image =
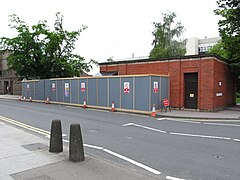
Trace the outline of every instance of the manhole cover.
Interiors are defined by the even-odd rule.
[[[41,143],[34,143],[32,144],[22,145],[22,147],[30,151],[43,150],[48,148],[48,146]]]

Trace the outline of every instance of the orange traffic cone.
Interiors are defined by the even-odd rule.
[[[154,117],[156,117],[156,113],[155,104],[153,104],[151,116]]]
[[[86,108],[86,100],[84,100],[83,104],[83,108]]]
[[[31,101],[29,102],[32,102],[32,98],[31,95],[29,100]]]
[[[45,103],[47,104],[50,104],[50,101],[48,96]]]
[[[26,102],[26,97],[24,95],[23,101]]]
[[[22,101],[22,97],[20,95],[18,99],[20,101]]]
[[[115,108],[114,101],[112,101],[111,111],[114,112],[115,110]]]

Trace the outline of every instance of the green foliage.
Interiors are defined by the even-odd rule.
[[[38,24],[34,25],[30,27],[16,15],[10,15],[10,28],[15,29],[18,34],[16,37],[10,38],[3,37],[0,42],[2,50],[7,50],[11,52],[10,56],[8,58],[8,62],[9,68],[15,70],[18,75],[22,76],[27,78],[32,77],[44,78],[61,77],[78,76],[85,71],[88,72],[92,67],[92,63],[97,63],[92,60],[88,63],[86,63],[84,58],[77,54],[74,54],[73,51],[75,47],[75,43],[78,39],[78,37],[82,31],[88,27],[83,26],[76,31],[71,31],[64,30],[63,25],[63,16],[59,13],[57,13],[53,31],[50,30],[47,24],[47,21],[39,21]]]
[[[217,1],[218,5],[218,9],[214,12],[218,15],[222,16],[222,18],[219,22],[219,31],[222,38],[223,48],[225,49],[228,62],[230,65],[232,71],[236,76],[240,76],[240,23],[240,1],[238,0],[219,0]]]
[[[210,49],[209,49],[207,53],[212,54],[216,54],[226,59],[228,58],[226,50],[225,50],[223,42],[221,40],[216,44]]]
[[[186,42],[185,40],[181,41],[176,40],[175,38],[180,38],[184,30],[184,26],[182,26],[180,22],[177,22],[173,28],[174,22],[174,18],[176,18],[176,14],[174,13],[169,12],[164,14],[163,15],[163,22],[159,22],[159,23],[154,22],[154,30],[152,33],[154,37],[152,44],[154,46],[150,53],[150,58],[172,57],[177,56],[181,56],[185,55],[186,51]]]

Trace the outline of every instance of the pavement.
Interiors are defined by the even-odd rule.
[[[171,110],[171,113],[169,110],[166,112],[159,112],[157,113],[158,117],[163,118],[173,118],[190,119],[207,120],[211,119],[212,120],[240,120],[240,105],[235,105],[237,106],[231,106],[219,111],[213,112],[204,112],[193,110]]]
[[[116,179],[137,180],[154,179],[153,177],[145,174],[140,174],[131,170],[111,163],[85,153],[85,161],[81,162],[70,162],[68,159],[68,148],[65,144],[63,153],[49,153],[49,139],[37,136],[18,128],[11,126],[0,121],[0,140],[1,144],[0,153],[0,179],[7,180],[64,180],[69,179],[73,180],[77,179],[95,180]]]
[[[85,153],[85,161],[78,163],[73,163],[68,160],[68,144],[64,142],[64,151],[61,153],[49,153],[49,138],[38,136],[27,131],[0,121],[0,140],[1,144],[0,153],[0,179],[9,180],[28,180],[33,179],[38,180],[63,180],[68,179],[75,180],[79,179],[96,180],[111,179],[115,180],[121,179],[132,180],[157,179],[155,177],[126,168]],[[233,106],[217,112],[203,112],[184,110],[173,110],[170,112],[158,112],[158,117],[185,118],[189,119],[193,118],[200,119],[233,119],[240,120],[240,106]],[[2,98],[6,99],[17,100],[19,96],[5,95],[0,95],[0,99]]]

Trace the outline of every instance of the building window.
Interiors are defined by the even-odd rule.
[[[0,71],[0,76],[2,76],[2,71]]]

